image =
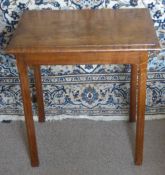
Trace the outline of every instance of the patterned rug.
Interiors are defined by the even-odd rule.
[[[22,13],[26,10],[39,9],[37,10],[46,9],[60,10],[63,9],[76,9],[78,10],[86,8],[92,9],[111,8],[115,10],[119,8],[149,8],[162,49],[160,52],[153,52],[149,53],[147,89],[146,112],[147,115],[165,115],[165,1],[159,0],[88,0],[37,0],[33,1],[29,0],[1,0],[0,5],[2,12],[0,15],[0,45],[1,49],[0,58],[0,112],[2,116],[10,115],[12,119],[12,115],[21,116],[23,113],[22,101],[20,91],[20,85],[14,57],[4,53],[4,49],[16,27]],[[130,65],[72,65],[68,66],[42,66],[42,75],[44,94],[46,116],[56,116],[60,118],[60,115],[77,116],[105,116],[128,116],[129,105],[130,73]],[[33,71],[29,70],[31,85],[34,115],[36,114],[36,97],[34,92]]]

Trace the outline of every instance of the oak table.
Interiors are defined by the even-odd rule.
[[[6,50],[9,53],[15,55],[20,78],[25,118],[31,161],[31,166],[38,166],[39,164],[34,124],[32,113],[31,97],[30,93],[28,75],[28,68],[29,66],[34,68],[34,72],[38,109],[39,121],[42,122],[45,120],[40,67],[42,65],[62,65],[85,64],[130,64],[132,69],[131,74],[130,101],[130,121],[137,121],[136,130],[135,165],[142,165],[143,153],[144,127],[145,104],[146,94],[146,83],[147,69],[148,51],[160,49],[159,43],[155,33],[152,21],[148,9],[125,9],[117,10],[103,9],[101,10],[86,10],[54,11],[50,10],[32,11],[25,11],[13,36]],[[138,86],[137,110],[136,109],[136,87]]]

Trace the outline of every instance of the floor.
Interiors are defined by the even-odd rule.
[[[134,144],[135,124],[129,123],[125,121],[113,121],[109,122],[105,121],[94,121],[82,119],[78,120],[66,119],[66,120],[41,123],[35,123],[38,143],[40,162],[40,167],[32,168],[29,161],[25,127],[24,122],[20,121],[8,123],[6,122],[0,124],[0,175],[57,175],[164,175],[165,169],[165,120],[160,120],[146,121],[145,134],[144,161],[142,166],[135,166],[133,158],[134,154]]]

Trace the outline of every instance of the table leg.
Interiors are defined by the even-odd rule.
[[[36,94],[38,109],[39,122],[44,122],[45,120],[44,104],[43,100],[43,96],[42,83],[41,77],[40,66],[35,66],[33,67],[34,71],[35,84],[36,90]]]
[[[137,165],[141,165],[143,160],[143,153],[144,135],[144,126],[145,114],[145,110],[146,92],[146,87],[147,69],[147,63],[145,62],[139,65],[138,89],[138,100],[137,117],[136,134],[136,141],[135,158],[135,164]]]
[[[17,60],[17,65],[19,73],[21,85],[21,89],[23,102],[24,111],[26,127],[27,131],[28,140],[29,144],[29,148],[31,160],[31,164],[34,168],[35,167],[39,165],[38,153],[36,140],[35,131],[34,123],[33,118],[32,110],[31,99],[29,85],[28,76],[27,67],[22,60],[23,59],[19,59],[19,56]]]
[[[130,91],[130,114],[129,121],[131,122],[135,122],[136,120],[136,98],[137,82],[137,76],[138,72],[137,65],[131,65],[131,76]]]

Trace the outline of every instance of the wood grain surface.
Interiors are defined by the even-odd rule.
[[[117,10],[107,9],[100,10],[83,10],[79,11],[75,10],[63,11],[46,10],[38,11],[26,11],[23,15],[20,21],[17,29],[7,49],[8,51],[14,53],[27,52],[37,53],[46,52],[75,51],[109,51],[130,50],[152,50],[159,49],[159,45],[150,15],[148,9],[121,9]]]

